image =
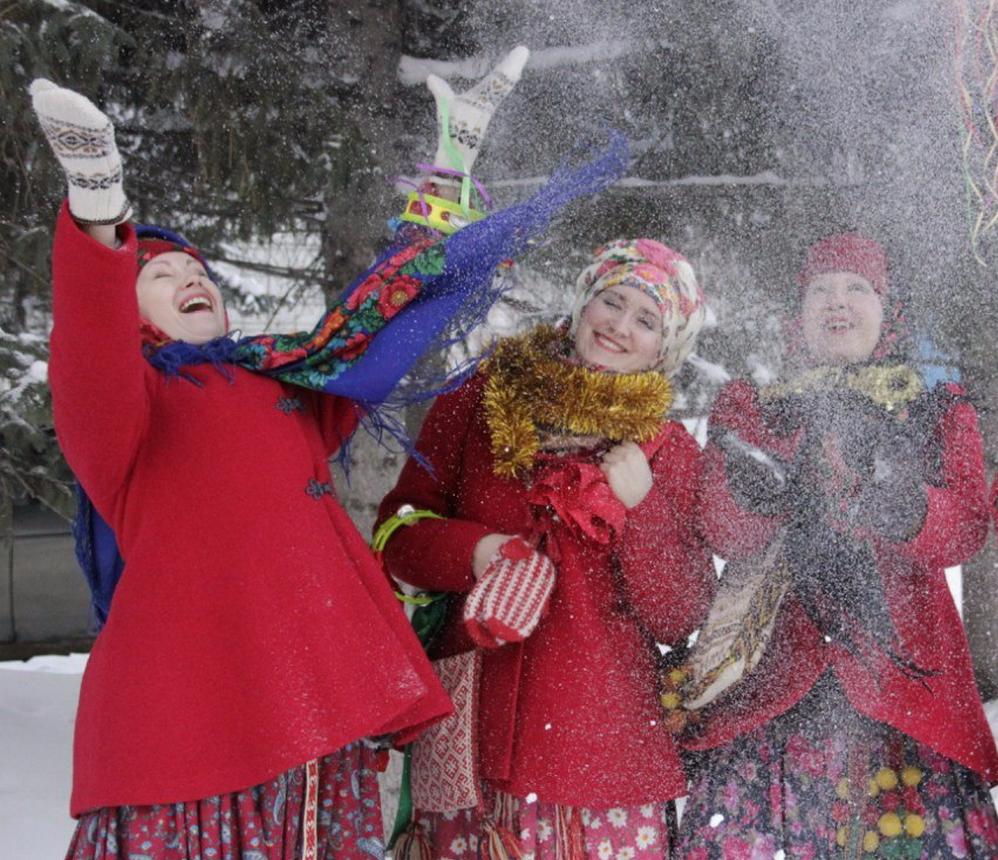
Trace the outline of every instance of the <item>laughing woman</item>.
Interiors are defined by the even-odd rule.
[[[904,309],[889,281],[885,251],[876,242],[853,233],[827,237],[811,248],[799,276],[801,306],[790,357],[798,366],[786,382],[759,390],[744,381],[729,384],[717,398],[711,418],[703,500],[704,530],[716,552],[729,560],[714,605],[692,655],[691,680],[682,689],[689,717],[684,743],[702,754],[683,819],[677,856],[689,860],[761,857],[995,858],[998,854],[998,825],[987,787],[998,779],[998,755],[976,690],[965,635],[942,569],[962,563],[981,547],[988,529],[982,449],[975,411],[960,388],[945,384],[928,391],[909,359]]]
[[[713,567],[695,527],[701,453],[681,423],[666,418],[671,397],[668,379],[688,355],[704,317],[703,298],[687,260],[658,242],[644,239],[609,243],[580,275],[571,325],[560,328],[543,327],[501,343],[482,371],[457,391],[438,400],[428,415],[417,448],[426,463],[410,460],[380,510],[387,528],[404,521],[387,543],[384,560],[391,575],[420,588],[451,593],[447,618],[430,654],[441,661],[470,654],[480,656],[479,706],[469,735],[441,739],[448,754],[472,737],[476,756],[468,767],[482,777],[473,808],[416,808],[414,829],[433,858],[461,858],[464,852],[557,859],[668,856],[667,802],[685,793],[685,779],[676,749],[657,712],[654,642],[676,644],[697,627],[712,594]],[[414,787],[433,783],[434,773],[417,773],[414,753]],[[439,778],[450,777],[441,761]]]
[[[488,304],[492,270],[567,200],[612,178],[623,163],[620,150],[604,161],[560,172],[565,184],[450,235],[419,230],[360,277],[311,332],[233,340],[219,290],[201,253],[170,231],[133,226],[111,122],[80,94],[40,79],[31,86],[35,111],[69,182],[69,198],[58,217],[53,250],[53,320],[50,373],[56,431],[63,452],[97,511],[111,525],[126,564],[115,589],[98,606],[107,617],[84,674],[76,723],[71,813],[80,819],[68,856],[73,860],[126,856],[165,860],[205,858],[381,858],[384,852],[374,753],[361,739],[425,726],[449,712],[450,704],[371,552],[336,499],[328,460],[368,416],[359,402],[377,404],[428,343],[419,339],[460,312],[462,300]],[[492,112],[517,79],[528,52],[521,47],[473,92],[454,99],[449,117],[473,124],[475,148]],[[468,155],[470,136],[446,149]]]

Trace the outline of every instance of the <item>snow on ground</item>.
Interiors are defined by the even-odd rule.
[[[0,662],[0,857],[22,860],[49,860],[65,856],[74,825],[69,813],[72,730],[85,655],[72,655],[68,657],[37,657],[27,662]]]
[[[72,727],[85,655],[76,654],[65,657],[36,657],[26,662],[0,662],[0,858],[22,860],[50,860],[64,856],[74,825],[68,814],[71,764]],[[986,703],[985,708],[992,730],[998,738],[998,699]],[[998,806],[998,788],[991,793]]]

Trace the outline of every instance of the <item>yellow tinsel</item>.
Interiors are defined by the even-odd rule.
[[[795,394],[817,391],[827,391],[837,388],[849,388],[861,394],[888,411],[894,411],[897,407],[906,405],[919,396],[926,388],[919,374],[906,364],[893,365],[873,365],[851,370],[835,367],[822,367],[806,371],[790,382],[768,386],[760,392],[762,400],[769,401]]]
[[[529,470],[540,447],[539,427],[576,436],[592,436],[615,441],[648,441],[659,431],[672,400],[671,386],[665,376],[655,371],[621,374],[597,371],[569,363],[558,353],[565,335],[549,327],[539,327],[527,335],[503,341],[483,367],[487,375],[484,393],[484,406],[490,431],[495,474],[511,477]]]

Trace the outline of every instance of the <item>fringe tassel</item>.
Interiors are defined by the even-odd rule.
[[[482,825],[481,840],[479,848],[481,860],[521,860],[523,855],[519,840],[515,834],[508,828],[501,826],[491,819],[484,819]]]
[[[559,805],[557,807],[556,826],[556,860],[586,860],[585,840],[582,825],[581,816],[575,807]]]
[[[496,796],[493,816],[483,815],[480,849],[480,860],[520,860],[523,854],[519,839],[515,831],[514,821],[517,801],[514,797],[500,790]]]
[[[498,825],[512,832],[515,830],[514,821],[515,814],[517,810],[518,801],[511,795],[503,791],[499,791],[496,796],[495,811],[495,820]]]
[[[431,844],[422,826],[417,821],[413,821],[397,840],[392,855],[395,860],[433,860]]]

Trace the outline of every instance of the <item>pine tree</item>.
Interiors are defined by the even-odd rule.
[[[0,472],[5,500],[36,494],[63,514],[69,512],[67,473],[54,441],[44,371],[50,276],[48,266],[52,221],[64,191],[64,180],[37,127],[26,89],[33,77],[46,77],[86,94],[111,116],[125,164],[126,190],[140,222],[164,224],[185,234],[214,261],[236,263],[244,270],[285,277],[292,285],[286,299],[317,288],[332,296],[370,261],[382,231],[388,193],[374,194],[385,183],[381,164],[402,163],[407,153],[383,143],[405,120],[393,74],[402,40],[402,3],[347,4],[310,0],[277,3],[230,0],[181,3],[24,0],[0,5],[0,91],[6,106],[0,133],[0,184],[12,192],[0,198]],[[256,263],[240,258],[237,241],[264,241],[279,231],[326,250],[298,268]],[[222,280],[229,306],[267,312],[272,303]]]

